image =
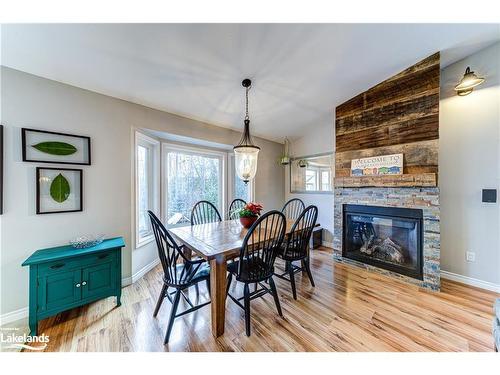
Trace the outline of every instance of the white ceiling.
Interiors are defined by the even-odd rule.
[[[443,67],[500,39],[500,26],[495,24],[174,24],[13,24],[2,26],[2,65],[144,105],[230,128],[242,129],[244,105],[244,91],[240,83],[246,76],[254,80],[250,95],[250,115],[253,134],[276,140],[304,135],[311,126],[333,122],[334,106],[437,51],[442,51]]]

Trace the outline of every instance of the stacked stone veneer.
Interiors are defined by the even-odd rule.
[[[440,219],[439,188],[433,188],[343,188],[337,187],[335,191],[334,206],[334,258],[338,261],[347,263],[400,279],[436,291],[440,290]],[[342,257],[343,223],[343,204],[350,204],[423,209],[423,280],[416,279],[353,260]]]

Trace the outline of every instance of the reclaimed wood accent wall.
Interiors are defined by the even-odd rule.
[[[439,111],[440,67],[440,56],[438,52],[340,105],[336,109],[336,186],[362,186],[362,181],[350,177],[350,164],[352,159],[400,153],[404,153],[404,175],[414,175],[392,180],[395,186],[436,186],[438,169]],[[373,177],[365,180],[371,186],[391,186],[390,178],[384,178],[384,184]]]

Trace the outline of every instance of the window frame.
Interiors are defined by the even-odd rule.
[[[221,212],[220,213],[223,219],[228,209],[227,204],[228,206],[227,166],[228,162],[227,152],[219,151],[201,146],[181,145],[169,142],[162,142],[161,147],[161,159],[162,163],[161,174],[161,186],[162,208],[162,221],[167,224],[168,202],[168,184],[167,179],[168,175],[166,158],[169,151],[176,151],[193,155],[203,155],[220,158],[221,162],[221,174],[219,177],[219,181],[221,188],[220,196],[221,204]],[[167,228],[171,227],[173,226],[167,226]]]
[[[305,172],[304,180],[305,186],[305,190],[310,192],[315,191],[320,191],[320,186],[319,179],[320,181],[319,175],[319,171],[317,167],[306,167]],[[314,188],[312,189],[308,189],[308,172],[310,172],[314,174],[313,178],[314,180]]]
[[[145,236],[141,236],[139,232],[139,190],[138,167],[138,150],[139,146],[147,148],[151,157],[148,167],[148,191],[150,199],[149,208],[158,215],[160,214],[160,141],[149,136],[139,131],[135,131],[134,154],[134,170],[135,202],[135,217],[134,224],[135,248],[137,249],[146,245],[154,240],[154,235],[152,230]]]
[[[331,169],[327,168],[320,168],[319,171],[319,181],[320,191],[322,192],[331,191],[332,189],[332,184],[331,179],[332,173]],[[323,180],[323,173],[328,173],[327,182],[326,182],[328,185],[328,189],[326,190],[323,189],[323,185],[326,183]]]
[[[228,188],[228,205],[236,198],[234,195],[234,188],[235,181],[237,177],[235,167],[235,156],[234,152],[228,152],[228,182],[227,180]],[[248,182],[249,186],[249,192],[250,197],[248,202],[255,202],[255,178]],[[226,208],[229,210],[229,207]]]
[[[326,167],[316,167],[318,166],[311,167],[307,166],[305,170],[305,176],[306,193],[326,193],[331,191],[331,169]],[[307,171],[313,172],[315,177],[315,184],[317,189],[313,190],[307,190]],[[329,190],[324,190],[323,187],[324,183],[323,178],[323,173],[328,173],[327,183],[328,183]]]

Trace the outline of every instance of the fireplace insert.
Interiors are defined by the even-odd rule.
[[[404,275],[422,280],[423,276],[423,211],[418,209],[357,205],[343,204],[343,235],[342,252],[344,257],[392,271]]]

